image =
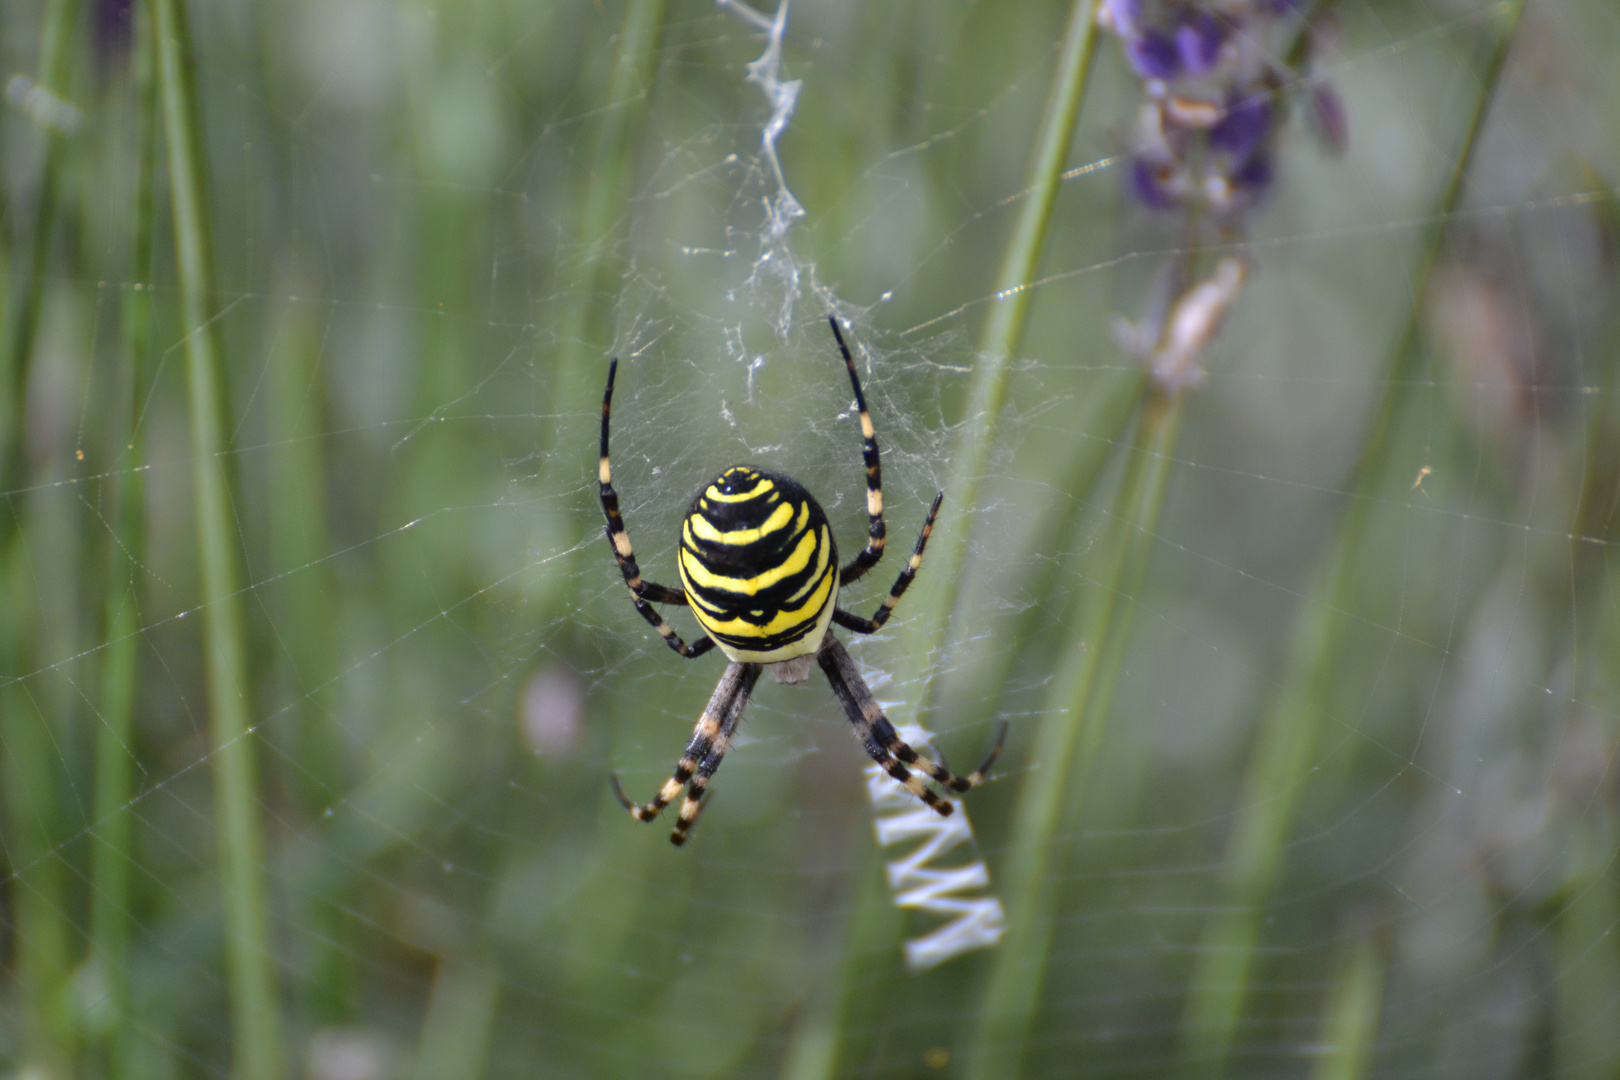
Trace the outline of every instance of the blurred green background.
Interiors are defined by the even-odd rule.
[[[1113,39],[1082,40],[1088,3],[800,3],[787,13],[780,79],[803,81],[778,146],[783,179],[805,212],[779,237],[768,225],[782,192],[760,138],[771,112],[760,28],[708,0],[530,2],[4,0],[0,5],[0,262],[7,286],[0,348],[0,814],[4,864],[0,1068],[16,1078],[636,1076],[1379,1076],[1612,1078],[1620,1074],[1620,592],[1620,400],[1616,397],[1620,16],[1610,2],[1344,1],[1319,69],[1345,99],[1351,141],[1337,158],[1289,123],[1270,200],[1222,240],[1134,204],[1121,174],[1140,96]],[[965,803],[1009,927],[1004,944],[913,975],[900,947],[936,924],[890,906],[857,746],[824,683],[760,687],[690,845],[628,821],[608,790],[612,771],[643,798],[667,775],[722,667],[673,657],[629,605],[595,505],[597,404],[611,355],[620,356],[614,473],[646,573],[673,581],[672,538],[695,488],[738,460],[790,472],[820,496],[848,555],[865,527],[857,428],[823,315],[849,324],[882,446],[891,539],[908,545],[936,488],[946,489],[940,534],[892,628],[852,649],[896,722],[924,722],[959,766],[1011,722],[997,776]],[[1167,262],[1199,272],[1235,252],[1253,273],[1205,355],[1208,385],[1174,403],[1152,395],[1108,331],[1114,313],[1137,318]],[[892,558],[844,601],[865,614],[900,567]]]

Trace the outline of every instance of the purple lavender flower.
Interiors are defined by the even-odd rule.
[[[1272,111],[1267,91],[1251,94],[1230,104],[1224,116],[1210,132],[1211,146],[1236,161],[1246,161],[1267,136],[1271,123]]]
[[[1233,174],[1231,181],[1234,189],[1252,197],[1260,194],[1270,185],[1273,175],[1273,166],[1267,153],[1259,153],[1250,158]]]
[[[98,78],[106,78],[124,63],[132,44],[135,13],[134,0],[97,0],[92,9],[92,40]]]
[[[1341,99],[1311,72],[1329,22],[1301,0],[1099,0],[1098,24],[1118,37],[1126,57],[1144,88],[1144,101],[1130,153],[1129,183],[1137,200],[1155,209],[1176,209],[1197,198],[1213,210],[1226,230],[1235,224],[1234,215],[1254,205],[1273,181],[1285,104],[1300,101],[1323,143],[1337,153],[1346,143],[1348,128]],[[1278,57],[1299,56],[1299,71],[1284,70]]]
[[[1114,32],[1124,38],[1134,38],[1140,33],[1141,23],[1141,0],[1102,0],[1096,17],[1101,25],[1112,28]]]
[[[1155,209],[1170,209],[1176,206],[1179,200],[1171,182],[1173,175],[1173,164],[1161,160],[1157,161],[1140,155],[1132,160],[1130,170],[1131,185],[1137,197],[1146,205]]]
[[[1180,72],[1181,54],[1175,41],[1167,34],[1154,30],[1146,30],[1137,36],[1126,40],[1127,56],[1142,78],[1166,80],[1175,78]]]
[[[1223,242],[1242,236],[1245,217],[1273,188],[1286,106],[1301,101],[1324,144],[1337,153],[1346,143],[1348,127],[1341,99],[1315,75],[1314,63],[1327,22],[1304,0],[1098,0],[1097,25],[1116,36],[1143,89],[1128,155],[1127,178],[1134,200],[1156,211],[1182,211],[1189,226],[1214,229]],[[1230,256],[1218,264],[1212,277],[1183,289],[1175,299],[1153,298],[1138,322],[1115,318],[1115,340],[1146,366],[1151,380],[1166,394],[1176,394],[1204,380],[1200,358],[1249,272],[1246,264]],[[1184,276],[1194,255],[1179,255],[1162,270]],[[1298,70],[1285,69],[1281,57],[1297,58]]]
[[[1221,22],[1208,12],[1195,9],[1184,14],[1182,21],[1175,31],[1175,40],[1181,64],[1186,73],[1193,76],[1205,75],[1215,67],[1224,35]]]

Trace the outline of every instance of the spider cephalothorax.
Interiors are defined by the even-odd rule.
[[[717,646],[730,660],[671,777],[649,803],[634,803],[614,783],[619,799],[638,821],[651,821],[687,786],[687,790],[671,839],[679,846],[697,819],[708,781],[720,764],[760,673],[767,666],[781,683],[803,682],[812,662],[819,663],[869,756],[937,813],[948,816],[953,806],[930,789],[923,776],[960,793],[980,783],[999,751],[1006,725],[983,766],[963,778],[920,756],[896,734],[846,650],[830,632],[831,624],[866,635],[883,627],[916,574],[944,493],[936,495],[908,563],[871,619],[862,618],[836,607],[839,588],[860,578],[882,558],[886,537],[878,446],[856,369],[835,317],[828,318],[850,378],[861,423],[869,521],[866,547],[840,570],[833,532],[820,505],[801,485],[787,477],[743,464],[727,469],[697,494],[682,524],[678,560],[682,589],[643,580],[618,505],[609,459],[609,424],[617,361],[611,362],[602,413],[599,478],[607,534],[636,608],[676,653],[694,659]],[[654,603],[689,605],[706,635],[689,646],[653,607]]]

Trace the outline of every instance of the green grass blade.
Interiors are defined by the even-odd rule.
[[[1067,644],[1043,712],[1032,760],[1038,765],[1023,784],[1010,839],[1012,860],[1000,880],[1007,907],[1007,933],[995,956],[962,1076],[975,1080],[1016,1076],[1019,1056],[1032,1026],[1044,977],[1056,905],[1065,862],[1057,837],[1074,826],[1090,771],[1103,737],[1137,595],[1142,587],[1185,402],[1180,395],[1170,401],[1155,397],[1143,411],[1096,572],[1086,574],[1095,584],[1077,592],[1074,624],[1081,631]]]
[[[1615,931],[1620,925],[1620,891],[1615,881],[1620,855],[1620,826],[1611,810],[1599,809],[1575,828],[1566,855],[1573,867],[1566,889],[1570,898],[1554,924],[1557,971],[1556,1045],[1561,1075],[1572,1080],[1610,1080],[1620,1073],[1620,942]]]
[[[1205,930],[1192,977],[1182,1034],[1196,1071],[1219,1074],[1230,1048],[1250,977],[1258,931],[1259,909],[1274,879],[1288,831],[1314,753],[1326,697],[1333,680],[1343,622],[1338,614],[1346,606],[1357,554],[1369,524],[1374,494],[1388,482],[1393,429],[1417,387],[1416,370],[1422,361],[1421,334],[1422,303],[1439,257],[1448,221],[1458,205],[1480,133],[1524,9],[1523,0],[1505,6],[1502,27],[1481,80],[1481,90],[1448,183],[1438,203],[1428,235],[1421,242],[1411,314],[1380,382],[1385,391],[1374,412],[1362,455],[1348,485],[1351,493],[1332,545],[1303,608],[1285,676],[1265,717],[1238,803],[1240,810],[1222,872],[1227,901]]]
[[[25,686],[15,683],[0,690],[0,709],[3,713],[5,811],[8,817],[5,846],[11,870],[11,903],[14,909],[14,976],[25,1060],[32,1066],[47,1070],[67,1067],[72,1055],[73,1025],[62,1009],[71,960],[70,927],[66,919],[67,891],[61,854],[62,826],[58,784],[61,768],[43,694],[37,697]],[[6,549],[6,658],[24,657],[28,636],[38,630],[29,616],[32,580],[18,540]]]
[[[629,0],[625,7],[604,108],[590,147],[586,173],[573,179],[579,226],[575,239],[583,254],[576,280],[578,292],[569,303],[555,352],[549,410],[556,418],[541,438],[540,460],[554,459],[558,464],[543,466],[556,488],[567,490],[577,485],[578,447],[594,445],[595,434],[586,434],[599,416],[607,363],[601,350],[614,336],[608,312],[623,283],[624,263],[617,241],[622,238],[627,200],[633,188],[639,132],[648,107],[664,30],[664,0]],[[619,955],[650,898],[645,892],[610,886],[605,880],[588,885],[594,908],[604,917],[592,920],[581,944],[582,954],[598,958]],[[606,550],[587,538],[601,535],[601,516],[593,498],[583,514],[570,517],[570,525],[585,542],[570,543],[571,553],[556,563],[555,576],[577,588],[591,588],[592,576],[573,571],[580,560],[596,561],[606,557]],[[607,857],[617,876],[633,877],[652,855],[653,846],[629,830],[609,830],[612,854]],[[568,603],[567,590],[557,590],[556,602]],[[591,85],[591,94],[602,94],[601,86]]]
[[[500,999],[500,985],[496,969],[489,963],[446,957],[439,962],[413,1068],[409,1074],[411,1080],[475,1080],[486,1075],[485,1065]]]
[[[311,304],[290,300],[283,312],[269,373],[269,497],[273,508],[268,533],[273,572],[284,576],[277,591],[275,610],[279,638],[286,648],[282,680],[293,723],[292,739],[296,767],[290,779],[302,795],[306,812],[317,816],[346,790],[341,771],[342,753],[330,715],[330,688],[338,668],[338,587],[323,557],[330,547],[326,518],[325,443],[321,437],[326,397],[320,361],[320,337]]]
[[[280,649],[276,700],[287,703],[277,717],[277,741],[291,749],[285,780],[301,797],[306,821],[319,821],[324,810],[340,803],[347,790],[337,701],[342,650],[342,587],[324,556],[330,549],[326,510],[325,404],[327,399],[315,305],[301,299],[287,301],[269,364],[269,499],[272,511],[267,532],[272,568],[280,577],[270,603]],[[345,874],[314,873],[308,883],[290,894],[298,897],[294,918],[315,929],[299,965],[315,974],[300,984],[301,1010],[310,1022],[329,1024],[353,1019],[358,977],[354,949],[355,921],[341,893],[352,885]]]
[[[1566,878],[1562,887],[1562,905],[1554,919],[1557,1004],[1554,1014],[1557,1074],[1570,1080],[1609,1080],[1620,1075],[1620,878],[1620,817],[1611,800],[1593,796],[1592,789],[1575,786],[1564,795],[1580,812],[1561,843]],[[1620,523],[1615,516],[1616,476],[1620,469],[1620,397],[1615,394],[1620,342],[1612,331],[1600,355],[1597,383],[1604,391],[1593,400],[1581,457],[1586,475],[1577,502],[1571,538],[1563,543],[1559,569],[1572,568],[1568,594],[1577,601],[1568,653],[1556,663],[1571,662],[1577,671],[1575,684],[1597,730],[1610,729],[1620,694],[1620,584],[1616,583],[1615,543],[1620,539]],[[1614,223],[1617,204],[1606,198],[1600,209]],[[1551,580],[1566,581],[1562,572]]]
[[[1368,1074],[1377,1037],[1385,977],[1385,965],[1376,941],[1370,934],[1356,936],[1330,991],[1325,1014],[1320,1056],[1311,1070],[1312,1080],[1360,1080]]]
[[[968,405],[944,486],[948,501],[929,544],[928,587],[906,623],[915,628],[908,653],[914,669],[905,673],[904,685],[915,685],[930,657],[943,640],[949,615],[955,605],[967,549],[968,531],[1007,389],[1010,362],[1022,336],[1036,275],[1083,101],[1095,43],[1095,0],[1075,0],[1061,41],[1058,62],[1031,157],[1024,200],[996,277],[994,302],[979,338]],[[918,700],[914,705],[920,716],[927,703]]]
[[[158,41],[159,71],[185,344],[199,552],[201,567],[203,629],[213,751],[214,807],[225,930],[225,950],[236,1072],[249,1080],[274,1080],[284,1075],[279,1015],[268,923],[268,899],[258,781],[248,710],[251,695],[241,597],[241,573],[222,423],[225,409],[223,370],[210,311],[213,286],[203,153],[190,68],[188,32],[179,0],[151,0]]]
[[[6,392],[13,397],[17,418],[4,442],[5,460],[0,463],[0,478],[7,492],[18,489],[24,465],[21,453],[21,413],[44,296],[44,279],[55,231],[58,175],[63,141],[62,134],[48,127],[40,129],[41,158],[32,217],[26,226],[22,264],[13,288],[5,362]],[[71,61],[72,29],[77,6],[74,0],[50,0],[43,7],[37,83],[57,93],[64,95]],[[13,263],[13,275],[20,269]]]
[[[77,1023],[66,994],[74,938],[62,852],[64,763],[57,749],[60,718],[52,714],[57,698],[31,683],[11,682],[0,690],[0,739],[4,753],[5,852],[11,871],[13,969],[18,998],[23,1068],[53,1072],[72,1072]],[[0,433],[0,486],[10,502],[0,519],[0,670],[7,678],[37,668],[40,598],[26,538],[31,500],[23,494],[30,481],[25,443],[26,392],[33,365],[36,337],[46,299],[45,279],[54,240],[65,143],[60,133],[45,128],[39,134],[40,154],[31,218],[23,217],[21,253],[13,253],[11,298],[0,387],[5,396],[0,415],[7,429]],[[66,92],[74,57],[72,31],[77,6],[70,0],[52,0],[43,6],[37,82],[60,94]]]
[[[107,602],[106,639],[100,674],[100,719],[95,748],[94,813],[96,823],[91,868],[91,950],[98,963],[104,987],[104,1001],[98,1008],[106,1014],[106,1031],[110,1037],[107,1064],[110,1076],[123,1076],[128,1057],[120,1050],[130,1028],[128,948],[131,931],[131,875],[136,861],[132,842],[134,817],[128,807],[134,791],[136,761],[133,755],[133,706],[136,684],[136,646],[140,625],[137,593],[130,583],[131,561],[120,552]],[[124,534],[129,503],[125,503],[119,531]]]

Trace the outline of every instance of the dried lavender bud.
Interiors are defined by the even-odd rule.
[[[1243,260],[1230,256],[1220,260],[1210,278],[1187,289],[1175,302],[1165,322],[1154,352],[1146,361],[1150,377],[1165,392],[1173,394],[1202,384],[1207,376],[1202,363],[1203,354],[1216,335],[1249,274],[1249,268]]]
[[[1322,81],[1314,81],[1310,87],[1308,97],[1308,119],[1313,132],[1324,147],[1335,155],[1343,154],[1348,144],[1348,119],[1342,100],[1334,88]]]

